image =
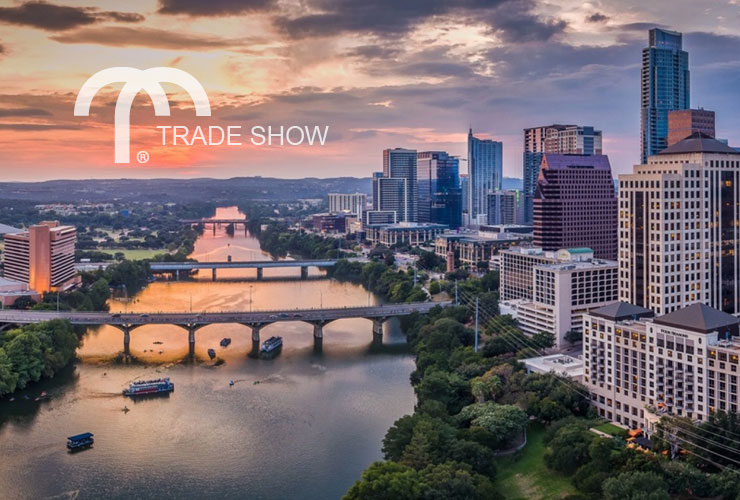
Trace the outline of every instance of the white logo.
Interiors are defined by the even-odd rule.
[[[190,95],[195,106],[196,116],[211,116],[211,109],[207,94],[199,82],[190,74],[180,69],[164,67],[157,67],[144,70],[130,67],[112,67],[100,71],[91,76],[82,86],[75,103],[74,116],[88,116],[92,99],[101,88],[112,83],[125,82],[116,103],[114,124],[115,122],[115,163],[130,163],[130,111],[134,98],[141,90],[145,90],[152,100],[156,116],[171,116],[168,99],[160,83],[172,83],[180,86]]]

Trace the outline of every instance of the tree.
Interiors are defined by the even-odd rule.
[[[439,282],[435,281],[430,284],[429,289],[429,293],[433,295],[437,294],[441,292],[441,288]]]
[[[584,332],[577,330],[569,330],[565,335],[564,337],[566,341],[570,342],[571,344],[576,343],[582,341],[582,333]]]
[[[525,430],[528,424],[528,417],[526,413],[515,405],[502,405],[491,402],[484,403],[476,403],[463,408],[458,417],[461,422],[469,422],[471,426],[477,426],[485,429],[498,438],[497,448],[503,446],[517,437]]]
[[[384,500],[388,499],[401,500],[416,500],[420,498],[420,491],[419,476],[416,470],[394,462],[376,462],[363,472],[361,480],[357,481],[343,498],[343,500]]]
[[[17,373],[13,369],[12,363],[2,347],[0,347],[0,395],[14,392],[16,388],[18,377]]]
[[[495,491],[491,482],[488,478],[472,471],[470,466],[453,462],[448,462],[437,465],[431,465],[419,472],[420,499],[429,500],[493,500],[500,498]]]
[[[620,474],[605,481],[603,486],[604,498],[607,500],[668,500],[670,497],[667,486],[663,479],[657,474],[650,472],[626,472]]]
[[[548,449],[545,454],[544,459],[545,464],[550,468],[561,473],[572,473],[579,467],[585,464],[590,458],[589,451],[589,446],[592,440],[596,438],[595,434],[583,429],[580,425],[569,424],[559,429],[548,445]]]
[[[36,305],[36,301],[29,296],[24,295],[17,298],[14,302],[12,308],[15,309],[20,309],[24,310],[29,309],[35,305]]]
[[[12,365],[12,369],[17,375],[17,389],[23,389],[31,381],[38,381],[43,373],[44,367],[43,354],[41,342],[36,334],[18,329],[7,334],[13,337],[3,346],[6,354]]]

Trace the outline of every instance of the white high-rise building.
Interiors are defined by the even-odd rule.
[[[363,193],[343,194],[345,193],[329,193],[328,197],[329,211],[331,213],[348,213],[356,216],[359,220],[363,220],[363,212],[365,211],[367,202],[367,194]]]
[[[702,133],[698,132],[648,158],[648,164],[635,166],[634,173],[619,176],[619,297],[622,301],[653,310],[656,314],[663,315],[697,302],[703,303],[730,314],[740,313],[740,152]]]

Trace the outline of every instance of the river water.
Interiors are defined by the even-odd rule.
[[[248,357],[252,346],[250,329],[240,325],[213,325],[197,330],[195,360],[188,360],[187,331],[175,326],[145,326],[131,332],[131,352],[135,360],[125,365],[114,358],[122,349],[122,333],[110,326],[87,332],[78,353],[80,361],[58,376],[15,395],[16,401],[0,400],[0,499],[52,498],[175,498],[338,499],[372,461],[379,459],[382,436],[395,419],[413,410],[414,396],[408,379],[414,365],[396,320],[386,322],[382,345],[374,344],[370,321],[350,318],[326,325],[321,350],[314,347],[311,325],[298,322],[277,323],[263,328],[261,336],[282,335],[285,343],[279,357],[270,360]],[[299,269],[264,270],[264,281],[255,281],[255,270],[219,270],[219,281],[212,282],[210,270],[189,281],[157,281],[130,300],[111,300],[112,311],[206,311],[353,306],[377,303],[377,299],[358,286],[322,279],[315,269],[307,280],[300,280]],[[238,230],[232,238],[220,227],[215,235],[209,230],[197,241],[193,257],[202,260],[264,260],[270,257],[260,251],[258,241]],[[169,376],[176,385],[171,396],[137,401],[124,398],[120,392],[133,380]],[[65,449],[66,436],[83,432],[95,433],[94,448],[71,455]],[[226,363],[216,367],[205,352],[212,347]],[[235,209],[219,209],[215,217],[235,217]],[[221,349],[219,340],[230,336],[232,345]],[[34,401],[45,390],[48,397]]]

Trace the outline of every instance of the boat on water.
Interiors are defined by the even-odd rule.
[[[231,338],[224,338],[220,341],[220,345],[223,347],[227,347],[231,342]]]
[[[89,432],[67,437],[67,448],[72,451],[77,450],[85,449],[90,447],[94,444],[93,434]]]
[[[216,356],[216,351],[213,349],[208,349],[207,351],[208,355],[211,360],[215,358]]]
[[[165,378],[143,381],[132,382],[128,389],[123,390],[124,395],[133,397],[161,393],[168,393],[174,391],[174,384],[168,377]]]
[[[261,348],[261,352],[266,354],[273,352],[282,347],[283,343],[282,337],[277,336],[273,336],[264,341]]]

